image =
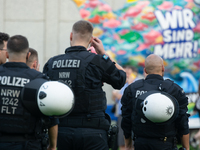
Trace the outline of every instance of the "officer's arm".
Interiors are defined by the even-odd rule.
[[[189,128],[188,119],[189,115],[187,114],[188,108],[187,109],[188,103],[188,99],[185,94],[183,90],[177,85],[174,86],[177,86],[179,88],[178,92],[176,94],[176,99],[178,100],[179,104],[179,115],[176,121],[176,126],[178,130],[178,135],[182,136],[181,137],[182,146],[188,150],[189,150]],[[177,91],[172,88],[170,88],[170,89],[175,91]]]
[[[49,143],[48,150],[56,150],[57,141],[58,129],[58,125],[54,125],[56,126],[53,126],[48,129],[49,137]]]
[[[189,134],[185,134],[187,135],[183,135],[181,138],[182,146],[185,148],[187,149],[185,150],[189,150],[190,146],[189,148]]]
[[[132,96],[130,88],[130,86],[128,86],[125,90],[121,100],[122,106],[122,118],[121,127],[122,127],[125,139],[128,139],[127,142],[130,140],[132,131],[132,123],[131,118],[133,105],[132,107]]]
[[[125,70],[116,62],[106,53],[104,54],[107,55],[108,55],[111,61],[115,63],[116,68],[119,70],[121,70],[125,72]]]
[[[124,136],[125,142],[125,150],[132,150],[133,148],[132,140],[130,136],[127,140]]]
[[[126,150],[132,150],[133,148],[132,140],[131,135],[131,120],[132,108],[132,104],[131,100],[133,99],[130,98],[130,94],[128,94],[129,89],[128,88],[126,89],[125,90],[121,100],[122,106],[122,119],[121,126],[123,130],[124,133],[125,147]]]
[[[106,54],[107,55],[106,51],[105,51],[101,40],[95,37],[93,40],[92,45],[95,49],[95,50],[97,53],[98,54],[102,55]],[[122,70],[125,72],[123,68],[118,64],[115,62],[115,65],[117,69]],[[114,61],[114,59],[113,61],[111,57],[108,58],[110,58],[113,63]]]

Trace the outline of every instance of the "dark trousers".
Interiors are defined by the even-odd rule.
[[[41,141],[32,141],[16,142],[1,142],[0,140],[0,150],[42,150],[42,148]]]
[[[57,150],[109,150],[108,145],[108,140],[107,133],[106,131],[101,129],[83,128],[79,128],[63,127],[59,127],[58,132],[58,141]]]
[[[134,142],[134,146],[135,150],[175,150],[176,146],[174,146],[174,142],[172,141],[167,141],[165,142],[159,139],[143,138],[138,137],[140,138],[136,138]]]

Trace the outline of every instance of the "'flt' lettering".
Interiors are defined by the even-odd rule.
[[[1,111],[1,113],[10,114],[15,114],[15,109],[16,111],[17,107],[14,107],[2,106]]]

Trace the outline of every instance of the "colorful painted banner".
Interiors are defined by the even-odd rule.
[[[169,78],[173,80],[183,88],[186,93],[195,93],[198,89],[198,80],[200,76],[200,21],[200,0],[128,0],[120,9],[115,11],[106,3],[102,0],[74,0],[78,8],[82,18],[91,22],[94,26],[94,36],[99,37],[102,41],[106,50],[119,64],[123,65],[127,64],[136,66],[141,74],[143,73],[144,62],[147,55],[152,54],[152,53],[160,55],[164,59],[165,69],[165,78]],[[194,102],[197,98],[193,96],[190,102]],[[190,112],[193,107],[188,107]]]

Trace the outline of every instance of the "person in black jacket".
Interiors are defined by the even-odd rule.
[[[58,150],[109,150],[107,139],[107,132],[110,126],[110,123],[106,116],[105,111],[107,104],[105,93],[102,88],[104,82],[110,84],[114,88],[118,89],[122,88],[125,83],[126,79],[126,75],[122,67],[109,58],[104,49],[101,41],[97,38],[92,38],[93,27],[91,23],[85,20],[81,20],[76,22],[73,26],[72,31],[70,35],[70,42],[71,46],[65,50],[65,54],[60,55],[50,58],[44,67],[43,72],[49,76],[51,80],[60,80],[68,84],[73,89],[75,96],[75,106],[71,113],[66,117],[60,119],[59,129],[58,136]],[[97,54],[92,53],[86,50],[91,44],[96,50]]]
[[[138,80],[130,85],[126,88],[123,96],[121,101],[122,105],[122,121],[121,125],[124,132],[125,142],[126,149],[129,150],[133,149],[132,144],[132,130],[134,134],[134,150],[171,150],[176,148],[176,133],[181,137],[182,145],[186,150],[189,150],[189,133],[187,107],[188,103],[188,99],[185,94],[182,88],[169,79],[165,80],[163,79],[164,71],[164,66],[162,58],[155,54],[151,54],[146,58],[145,62],[145,66],[144,70],[147,75],[145,79]],[[165,92],[174,97],[177,101],[179,105],[178,108],[179,109],[177,118],[170,123],[166,123],[160,124],[149,122],[143,119],[136,110],[136,100],[140,95],[153,90],[160,90]]]
[[[0,93],[1,91],[0,98],[0,150],[42,150],[43,148],[47,149],[47,145],[43,145],[43,125],[40,117],[36,117],[32,114],[23,106],[21,96],[21,90],[24,86],[24,85],[37,78],[43,78],[44,76],[43,74],[33,69],[30,69],[26,64],[26,60],[29,56],[29,44],[27,38],[20,35],[16,35],[11,37],[8,41],[7,47],[7,51],[6,55],[9,60],[10,61],[0,66]],[[49,150],[56,150],[57,135],[58,125],[58,120],[53,120],[52,118],[49,128],[49,139],[50,143],[48,149]]]

